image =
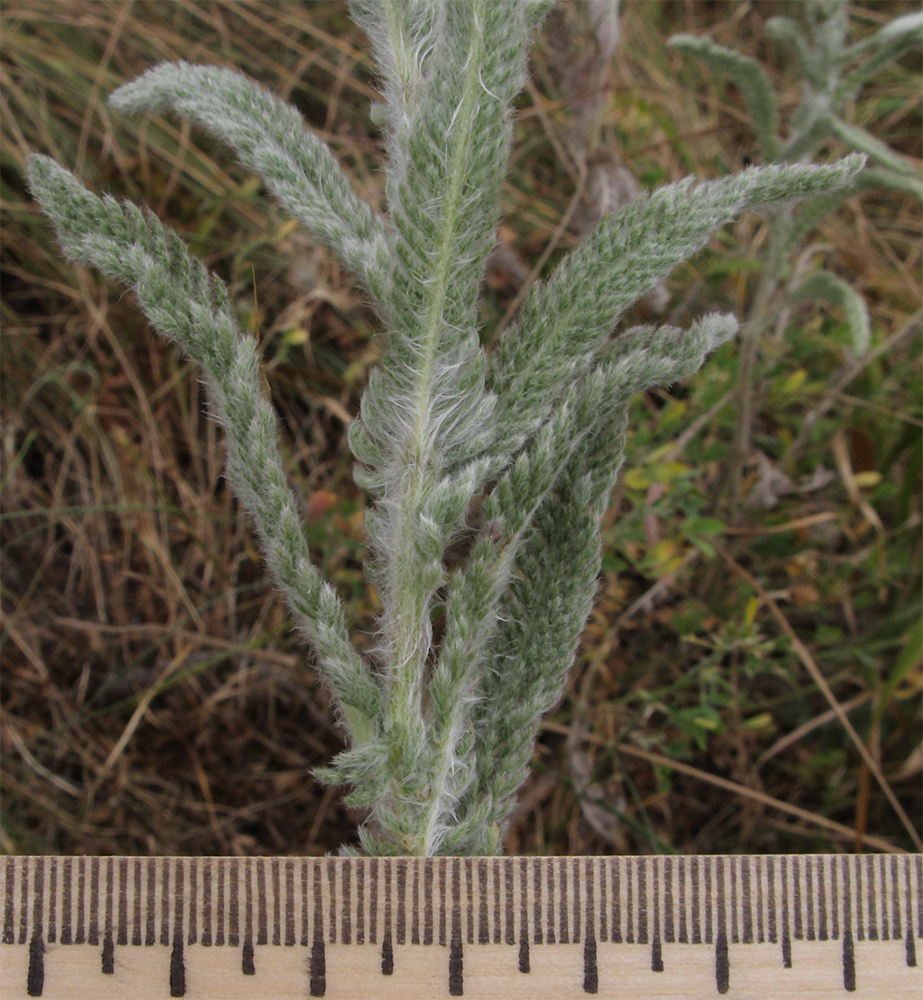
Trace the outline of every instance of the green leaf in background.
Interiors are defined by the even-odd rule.
[[[709,38],[684,34],[672,36],[669,42],[670,46],[696,55],[714,70],[729,76],[741,93],[751,117],[751,124],[758,138],[762,155],[765,161],[770,162],[778,159],[779,145],[778,137],[779,121],[777,105],[771,82],[765,71],[755,60],[712,42]]]
[[[850,331],[854,353],[858,356],[866,353],[870,345],[870,322],[867,305],[862,297],[856,290],[839,278],[826,271],[821,271],[810,275],[791,293],[790,298],[792,302],[814,302],[821,300],[842,307]]]

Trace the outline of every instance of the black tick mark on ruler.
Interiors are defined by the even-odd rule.
[[[389,976],[393,974],[394,969],[393,950],[391,937],[388,934],[383,941],[382,950],[382,974]]]
[[[40,936],[34,936],[30,942],[30,953],[27,977],[27,991],[29,996],[41,996],[43,992],[44,982],[44,944]]]
[[[463,996],[463,953],[461,939],[457,936],[453,936],[450,947],[449,970],[449,992],[451,996]]]
[[[182,939],[176,938],[173,944],[170,967],[170,997],[184,997],[186,992],[184,956]]]
[[[319,927],[317,926],[314,937],[310,967],[311,974],[310,979],[310,997],[325,996],[326,986],[326,969],[324,940]]]

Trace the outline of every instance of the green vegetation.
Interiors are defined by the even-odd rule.
[[[157,8],[75,4],[43,18],[41,2],[5,8],[10,114],[5,116],[4,491],[4,850],[139,853],[300,852],[333,848],[350,834],[336,794],[310,785],[304,775],[339,749],[323,693],[315,686],[225,484],[215,425],[199,416],[201,393],[185,362],[156,341],[119,289],[62,261],[23,186],[24,153],[37,149],[74,168],[87,186],[150,204],[224,280],[260,346],[283,428],[286,470],[305,491],[310,543],[352,619],[373,627],[376,599],[363,588],[361,494],[352,482],[344,430],[378,350],[365,300],[333,258],[315,249],[218,145],[158,117],[134,123],[112,117],[102,102],[115,87],[167,57],[238,67],[296,103],[374,205],[381,200],[377,140],[366,119],[372,84],[364,40],[337,4],[313,8],[310,23],[286,5]],[[908,193],[876,191],[852,199],[820,229],[826,263],[862,292],[870,306],[871,350],[849,359],[850,327],[841,310],[791,309],[764,339],[740,517],[731,531],[719,494],[735,430],[736,348],[727,344],[696,380],[634,400],[626,475],[604,520],[604,573],[567,696],[548,722],[506,848],[530,852],[799,850],[914,843],[821,693],[774,608],[805,646],[912,822],[919,822],[920,536],[919,203]],[[767,58],[762,21],[785,5],[766,3],[738,22],[734,4],[710,6],[707,23],[688,25],[684,5],[647,5],[644,19],[629,8],[599,129],[645,184],[722,177],[752,156],[744,107],[720,79],[700,78],[663,44],[669,33],[689,29]],[[500,239],[529,269],[553,240],[565,248],[578,234],[559,230],[575,165],[563,140],[574,105],[540,46],[534,65],[535,86],[522,100]],[[766,225],[750,215],[670,278],[670,322],[687,325],[710,308],[745,315],[760,275],[752,265]],[[860,91],[849,116],[905,157],[919,155],[918,53],[912,52]],[[498,255],[481,308],[487,328],[504,314],[522,283]],[[904,7],[854,15],[857,33],[870,33]],[[783,97],[795,94],[781,58],[768,64]],[[737,783],[738,794],[711,785],[688,767]],[[805,811],[797,817],[759,798],[758,793]]]

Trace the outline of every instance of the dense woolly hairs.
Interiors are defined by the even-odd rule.
[[[395,231],[395,276],[387,309],[395,324],[380,375],[363,406],[363,425],[383,459],[375,471],[381,484],[381,517],[376,521],[372,547],[384,563],[383,630],[389,637],[384,727],[397,743],[419,746],[422,738],[423,674],[431,638],[431,612],[435,591],[445,583],[440,558],[454,524],[445,525],[428,514],[429,497],[446,470],[482,448],[484,422],[492,406],[483,389],[484,366],[475,326],[478,292],[486,258],[494,242],[499,188],[505,168],[510,134],[509,105],[523,81],[526,36],[525,7],[520,1],[453,3],[444,4],[444,21],[430,60],[441,70],[424,79],[425,99],[406,126],[407,164],[388,200]],[[408,776],[395,779],[398,789],[411,781],[416,754],[403,754]],[[459,519],[478,484],[461,483]]]
[[[673,328],[635,328],[615,342],[605,361],[570,389],[556,411],[485,499],[484,510],[501,537],[484,532],[470,553],[468,563],[454,581],[448,604],[445,636],[430,687],[433,704],[432,737],[441,762],[430,803],[428,837],[447,830],[448,819],[475,778],[471,771],[456,765],[457,746],[468,733],[479,730],[477,719],[485,674],[490,675],[492,659],[499,655],[493,645],[503,615],[497,608],[513,582],[512,572],[522,546],[526,548],[538,538],[546,545],[548,530],[535,530],[535,518],[565,486],[575,455],[583,452],[582,468],[615,479],[611,464],[621,464],[621,445],[617,445],[616,458],[599,447],[588,446],[588,438],[619,439],[619,428],[628,399],[652,383],[670,383],[695,371],[710,352],[737,332],[737,320],[728,315],[707,316],[689,332]],[[507,734],[507,751],[517,759],[530,748],[534,726],[509,725],[509,721],[493,720],[489,724]],[[584,594],[570,618],[573,648],[591,607]],[[528,700],[535,715],[535,705],[557,700],[559,689],[543,689]],[[597,522],[581,520],[581,530],[590,534],[592,549],[604,507],[596,512]],[[584,539],[565,534],[570,545],[577,545],[578,561]],[[558,657],[556,677],[562,681],[569,663],[562,669]]]
[[[353,18],[369,37],[376,63],[379,67],[383,104],[373,106],[373,118],[383,127],[389,153],[385,169],[387,198],[390,204],[395,199],[397,188],[406,174],[408,153],[407,140],[413,115],[420,106],[420,95],[425,85],[426,71],[445,12],[443,4],[434,0],[383,0],[350,0],[350,11]]]
[[[391,154],[407,155],[407,167],[388,198],[395,229],[395,272],[399,276],[389,305],[395,328],[390,335],[391,347],[363,413],[366,434],[374,435],[379,451],[401,455],[408,450],[439,468],[445,460],[460,461],[479,450],[480,442],[468,443],[467,428],[483,428],[491,403],[483,398],[484,366],[476,330],[476,305],[484,264],[495,239],[497,197],[506,162],[510,132],[508,106],[524,79],[524,9],[520,2],[441,4],[446,20],[431,61],[442,71],[425,81],[425,98],[405,135],[407,148],[391,149]],[[447,441],[440,440],[441,409],[450,404],[453,418],[446,426],[463,429]],[[422,440],[422,426],[429,426],[429,440]],[[413,405],[407,405],[407,392],[417,395]],[[374,405],[374,416],[365,412]]]
[[[728,223],[743,210],[789,201],[848,185],[864,163],[864,156],[852,156],[831,167],[794,166],[753,168],[731,177],[694,186],[690,178],[641,198],[606,219],[561,264],[546,283],[535,286],[523,305],[518,322],[506,330],[490,360],[488,387],[498,396],[495,449],[502,453],[516,452],[550,413],[564,386],[586,368],[614,329],[622,312],[679,264],[703,247],[713,230]]]
[[[333,251],[363,283],[381,309],[385,299],[387,247],[383,223],[356,194],[325,143],[305,128],[299,112],[235,71],[180,62],[160,64],[110,95],[110,105],[119,112],[136,113],[175,110],[229,144],[247,168],[259,173],[286,210],[311,229],[318,240]]]
[[[328,148],[305,129],[296,111],[229,71],[183,64],[157,67],[112,96],[118,110],[178,112],[227,141],[291,213],[358,275],[382,318],[384,352],[372,373],[349,433],[358,483],[369,493],[367,575],[382,599],[374,650],[367,662],[352,647],[340,603],[311,561],[299,513],[279,455],[276,418],[262,387],[256,344],[240,332],[226,288],[152,214],[91,195],[68,173],[42,157],[29,161],[33,189],[67,254],[131,286],[150,320],[204,368],[212,413],[228,434],[228,478],[253,518],[269,566],[287,596],[294,618],[317,653],[321,678],[331,689],[348,746],[318,778],[351,786],[347,802],[369,812],[359,834],[361,850],[381,854],[496,853],[540,720],[559,696],[593,598],[600,557],[600,522],[624,452],[628,399],[648,386],[687,377],[737,329],[733,316],[707,315],[688,329],[636,327],[611,338],[623,310],[739,213],[845,187],[859,165],[855,159],[828,167],[778,166],[696,186],[689,180],[654,193],[601,224],[546,282],[533,290],[492,356],[480,348],[478,297],[487,257],[495,242],[499,200],[511,139],[510,107],[524,80],[529,34],[551,4],[543,0],[354,0],[350,9],[371,38],[382,82],[389,218],[385,221],[359,200]],[[439,644],[433,625],[435,609],[445,617]],[[449,548],[464,536],[463,560]]]
[[[259,362],[253,338],[242,335],[229,307],[226,289],[199,261],[189,255],[181,240],[149,213],[92,195],[70,174],[46,156],[30,156],[28,163],[30,190],[55,223],[60,245],[71,258],[93,266],[133,287],[145,315],[165,335],[176,342],[204,369],[214,416],[224,426],[228,437],[227,474],[257,527],[268,562],[282,586],[299,625],[319,653],[319,667],[340,706],[341,718],[352,737],[360,741],[373,731],[380,703],[377,684],[351,645],[338,599],[310,561],[301,518],[278,451],[276,417],[260,389]]]
[[[592,607],[601,560],[600,524],[624,456],[627,406],[620,411],[606,432],[587,437],[573,466],[593,469],[581,475],[565,474],[556,481],[554,497],[547,497],[533,519],[533,532],[517,558],[517,572],[497,611],[497,627],[490,653],[492,666],[481,678],[480,697],[471,721],[476,738],[472,753],[475,764],[475,780],[466,787],[457,806],[458,821],[454,837],[447,846],[459,853],[491,851],[502,839],[517,790],[524,779],[536,737],[538,720],[559,700],[586,621]],[[553,568],[565,560],[571,571],[564,579]]]

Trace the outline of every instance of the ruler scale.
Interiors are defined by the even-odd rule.
[[[923,973],[917,963],[917,943],[923,936],[923,859],[920,855],[682,856],[678,857],[344,858],[263,858],[6,857],[0,860],[2,997],[129,998],[340,997],[344,998],[539,997],[754,997],[864,996],[890,998],[923,996]]]

